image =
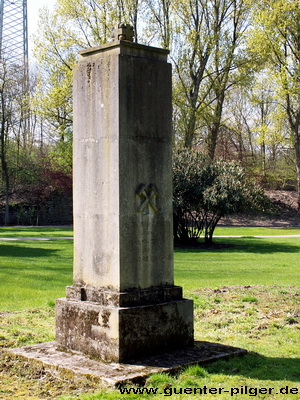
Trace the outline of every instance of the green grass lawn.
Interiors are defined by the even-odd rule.
[[[149,378],[145,388],[158,388],[157,394],[122,394],[117,390],[95,392],[95,388],[89,388],[95,393],[80,394],[81,390],[88,391],[89,387],[79,388],[74,384],[53,379],[45,374],[43,379],[15,365],[2,357],[0,361],[0,399],[74,399],[87,400],[162,399],[170,397],[177,399],[202,398],[223,400],[256,398],[270,400],[300,399],[300,394],[280,394],[280,388],[299,388],[300,374],[299,348],[300,344],[300,284],[299,280],[300,260],[300,238],[254,238],[250,235],[270,235],[269,231],[262,228],[221,228],[215,235],[244,235],[244,238],[217,238],[215,243],[224,245],[213,249],[176,249],[174,257],[175,267],[175,283],[183,287],[185,295],[194,299],[195,329],[195,338],[243,347],[250,351],[247,356],[211,364],[204,367],[192,367],[174,377],[163,374],[157,374]],[[33,241],[0,242],[0,347],[8,347],[54,340],[54,298],[65,296],[65,286],[72,283],[72,241],[54,239],[58,237],[73,235],[71,229],[1,228],[0,237],[55,237],[47,242]],[[199,388],[205,386],[211,388],[240,389],[240,393],[207,394],[203,396],[184,393],[184,389]],[[299,234],[300,230],[276,230],[270,229],[275,235]],[[251,396],[241,393],[241,388],[246,386],[254,388]],[[262,389],[262,393],[254,395],[255,389]]]
[[[52,238],[59,237],[73,237],[73,232],[72,228],[65,227],[61,228],[57,227],[0,227],[0,237],[14,238],[30,237],[34,238],[35,237],[54,237]]]
[[[0,311],[14,311],[25,310],[32,308],[43,307],[53,303],[57,297],[64,297],[65,293],[65,286],[72,283],[72,241],[66,240],[51,240],[46,242],[34,241],[0,242]]]
[[[216,238],[214,243],[221,244],[226,243],[228,247],[213,249],[176,249],[174,258],[175,268],[175,279],[178,284],[182,285],[186,292],[194,290],[198,287],[217,287],[225,285],[248,285],[259,284],[270,285],[275,284],[283,286],[293,284],[300,285],[299,269],[300,265],[300,237],[276,238],[258,238],[245,237],[241,238]],[[256,232],[261,232],[258,228]]]
[[[230,235],[256,236],[257,235],[261,236],[261,235],[265,236],[282,235],[300,235],[300,229],[296,228],[289,228],[291,229],[283,228],[266,228],[260,227],[262,228],[252,227],[217,227],[215,230],[215,235],[225,236]]]

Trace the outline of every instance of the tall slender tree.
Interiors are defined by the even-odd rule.
[[[21,146],[30,152],[30,146],[32,142],[29,132],[27,109],[27,104],[25,104],[28,95],[27,90],[24,94],[24,71],[23,66],[14,65],[3,60],[0,64],[0,159],[5,207],[4,224],[8,225],[10,221],[9,208],[10,192],[11,188],[12,174],[17,168],[18,160],[10,155],[13,153],[18,155]],[[26,107],[26,114],[24,111],[24,104]]]
[[[250,62],[242,53],[244,34],[249,22],[250,2],[245,0],[194,0],[189,2],[177,2],[175,12],[177,24],[175,28],[177,45],[173,50],[172,57],[175,67],[176,74],[175,104],[178,108],[178,125],[177,130],[182,131],[181,136],[186,147],[192,146],[200,136],[206,143],[206,151],[209,157],[213,160],[221,123],[224,101],[230,88],[241,81],[245,75],[246,66]]]
[[[298,0],[264,0],[257,3],[253,15],[253,22],[254,26],[249,39],[249,46],[252,52],[261,56],[264,67],[268,67],[268,74],[276,83],[277,89],[274,98],[278,105],[285,111],[293,144],[296,162],[298,198],[298,206],[300,210],[300,5]]]

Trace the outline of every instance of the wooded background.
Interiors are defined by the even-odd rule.
[[[266,189],[300,190],[300,6],[297,0],[160,0],[58,0],[52,13],[43,8],[40,13],[39,30],[35,40],[35,61],[31,62],[29,82],[24,82],[22,66],[2,61],[0,67],[0,139],[2,218],[2,224],[70,223],[72,198],[72,70],[77,61],[78,50],[110,41],[112,28],[119,23],[130,23],[135,29],[135,42],[170,49],[170,61],[173,66],[173,106],[174,148],[195,148],[213,163],[219,160],[238,161],[249,179]]]

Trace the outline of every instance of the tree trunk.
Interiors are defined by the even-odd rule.
[[[10,222],[9,205],[9,183],[10,182],[6,181],[5,188],[5,208],[4,225],[7,226],[8,226]]]
[[[184,142],[185,147],[191,148],[192,147],[195,135],[196,121],[196,111],[195,109],[191,109],[190,113],[189,118],[187,129],[185,137],[185,144]]]
[[[261,160],[262,174],[264,183],[265,183],[266,177],[266,148],[264,140],[261,146]]]
[[[9,225],[9,178],[8,167],[6,159],[6,126],[5,113],[4,102],[5,100],[2,92],[1,96],[2,106],[2,118],[1,122],[0,143],[1,147],[0,154],[1,159],[2,177],[4,184],[5,209],[4,224],[5,225]]]
[[[293,135],[293,139],[295,155],[296,166],[297,180],[298,204],[298,210],[300,210],[300,112],[293,112],[289,95],[286,96],[287,104],[287,113],[290,127]]]
[[[207,143],[207,153],[209,158],[213,161],[215,154],[216,147],[217,143],[218,135],[219,131],[220,123],[213,123],[212,127],[209,129],[209,133]]]
[[[208,157],[213,161],[217,144],[221,123],[222,113],[224,100],[225,98],[225,87],[223,87],[223,88],[220,92],[216,92],[217,102],[216,109],[215,107],[213,118],[213,122],[211,127],[209,130],[207,142],[207,149]]]
[[[9,225],[10,220],[9,209],[9,176],[8,171],[7,164],[5,159],[2,159],[2,178],[4,183],[5,189],[4,198],[5,196],[5,209],[4,224],[5,226]]]
[[[297,181],[298,202],[298,210],[300,210],[300,139],[298,136],[298,140],[295,140],[295,147],[296,163]]]
[[[209,246],[213,244],[213,235],[216,227],[218,223],[222,216],[220,215],[213,215],[215,216],[211,216],[211,218],[208,224],[206,224],[205,231],[205,235],[204,240],[206,245],[210,245]]]

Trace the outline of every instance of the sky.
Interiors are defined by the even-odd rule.
[[[39,9],[45,6],[49,8],[51,10],[56,2],[56,0],[27,0],[28,25],[29,47],[29,51],[31,52],[33,44],[32,37],[32,35],[36,32],[38,25]]]

